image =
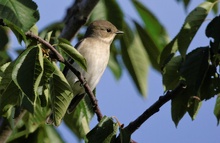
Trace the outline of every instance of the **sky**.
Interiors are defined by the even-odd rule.
[[[160,110],[160,111],[151,117],[132,135],[132,139],[139,143],[143,143],[147,142],[152,143],[168,142],[189,143],[194,142],[205,143],[209,142],[214,143],[220,143],[220,128],[217,124],[217,121],[213,113],[215,102],[215,98],[212,98],[211,100],[204,102],[195,120],[193,122],[187,113],[180,122],[177,128],[171,118],[171,109],[170,102],[166,103]],[[109,69],[106,70],[100,82],[97,87],[97,97],[99,105],[103,114],[109,116],[116,116],[119,121],[127,126],[131,121],[135,119],[156,101],[163,93],[162,78],[160,74],[151,68],[149,72],[148,77],[146,80],[147,84],[148,94],[147,98],[141,97],[137,91],[127,71],[124,69],[121,79],[117,81]],[[166,29],[171,39],[178,33],[183,23],[185,18],[189,12],[204,0],[198,0],[191,2],[187,11],[185,11],[182,4],[176,2],[176,0],[147,0],[149,1],[141,0],[159,19]],[[62,19],[66,13],[66,10],[71,3],[72,5],[72,0],[65,0],[61,2],[60,0],[46,1],[40,0],[35,2],[37,3],[40,14],[40,20],[37,24],[38,28],[41,29],[51,23]],[[205,29],[210,19],[214,18],[214,14],[209,14],[206,20],[195,37],[190,46],[190,50],[199,46],[207,46],[210,40],[205,37]],[[63,124],[56,129],[58,129],[66,143],[74,143],[78,141]],[[139,20],[137,14],[129,2],[124,0],[120,0],[119,2],[122,6],[123,10],[131,17]],[[90,127],[92,128],[98,123],[95,115]],[[126,34],[122,35],[126,37]]]

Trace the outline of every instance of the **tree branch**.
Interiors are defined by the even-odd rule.
[[[35,39],[41,43],[49,48],[54,55],[57,60],[62,63],[66,66],[76,75],[80,82],[83,86],[85,90],[88,95],[93,106],[93,109],[97,116],[99,122],[101,120],[103,116],[99,107],[98,104],[97,100],[94,95],[88,84],[85,80],[85,79],[81,74],[81,73],[74,68],[68,61],[63,58],[63,57],[51,44],[40,37],[36,35],[35,35],[31,32],[27,32],[26,35],[27,36],[31,38]]]
[[[174,89],[175,90],[169,91],[164,95],[159,97],[159,99],[152,105],[146,110],[136,119],[133,121],[129,123],[129,125],[124,128],[126,130],[131,134],[135,132],[147,119],[156,113],[159,112],[161,106],[162,106],[167,102],[172,99],[178,94],[183,91],[186,87],[187,86],[181,83]],[[119,140],[120,134],[117,139],[117,142],[120,142],[120,138]]]
[[[100,0],[75,0],[75,1],[71,7],[69,9],[68,7],[67,13],[64,19],[65,23],[65,26],[62,31],[60,37],[64,38],[70,41],[73,38],[80,28],[80,27],[86,23],[91,12],[99,1]]]
[[[2,117],[1,116],[0,127],[0,143],[6,143],[8,139],[12,133],[13,130],[8,122],[8,120]],[[23,110],[17,117],[13,119],[14,123],[14,127],[16,127],[17,123],[21,120],[19,119],[22,119],[26,112],[26,110]]]

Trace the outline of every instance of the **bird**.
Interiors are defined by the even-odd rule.
[[[107,66],[109,60],[110,54],[110,46],[112,43],[114,39],[117,34],[123,34],[124,32],[119,30],[110,22],[106,20],[96,20],[91,23],[88,27],[84,36],[83,39],[78,42],[75,46],[75,47],[82,56],[86,59],[87,65],[87,71],[85,71],[82,67],[72,60],[71,63],[74,68],[80,72],[85,79],[85,80],[88,84],[91,90],[95,89]],[[83,99],[86,94],[84,88],[79,81],[79,80],[75,74],[66,67],[65,67],[63,71],[63,73],[72,89],[74,96],[69,105],[67,111],[69,114],[74,111],[79,102]]]

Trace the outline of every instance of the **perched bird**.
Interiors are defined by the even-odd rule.
[[[114,38],[117,34],[123,34],[123,32],[118,30],[113,24],[108,21],[104,20],[98,20],[93,22],[88,26],[88,27],[84,37],[80,42],[76,44],[75,48],[83,55],[87,62],[87,71],[80,67],[76,62],[72,62],[73,67],[79,71],[81,73],[92,90],[96,87],[108,63],[110,54],[110,46]],[[85,95],[85,91],[83,87],[80,83],[78,79],[73,72],[72,72],[66,67],[65,67],[63,72],[73,91],[74,97],[71,102],[67,110],[68,113],[70,113],[74,110],[77,105]]]

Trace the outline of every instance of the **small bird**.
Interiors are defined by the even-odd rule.
[[[94,90],[98,83],[103,73],[107,66],[109,60],[110,52],[110,46],[114,38],[117,34],[123,34],[123,31],[119,31],[113,24],[108,21],[104,20],[98,20],[93,22],[88,26],[88,27],[84,37],[79,43],[77,43],[75,47],[87,61],[87,71],[80,67],[77,63],[72,61],[72,66],[76,69],[81,73],[92,90]],[[74,97],[71,102],[67,110],[67,113],[71,113],[75,109],[77,105],[85,95],[85,91],[78,79],[73,72],[72,72],[66,67],[65,67],[63,72],[73,91]]]

